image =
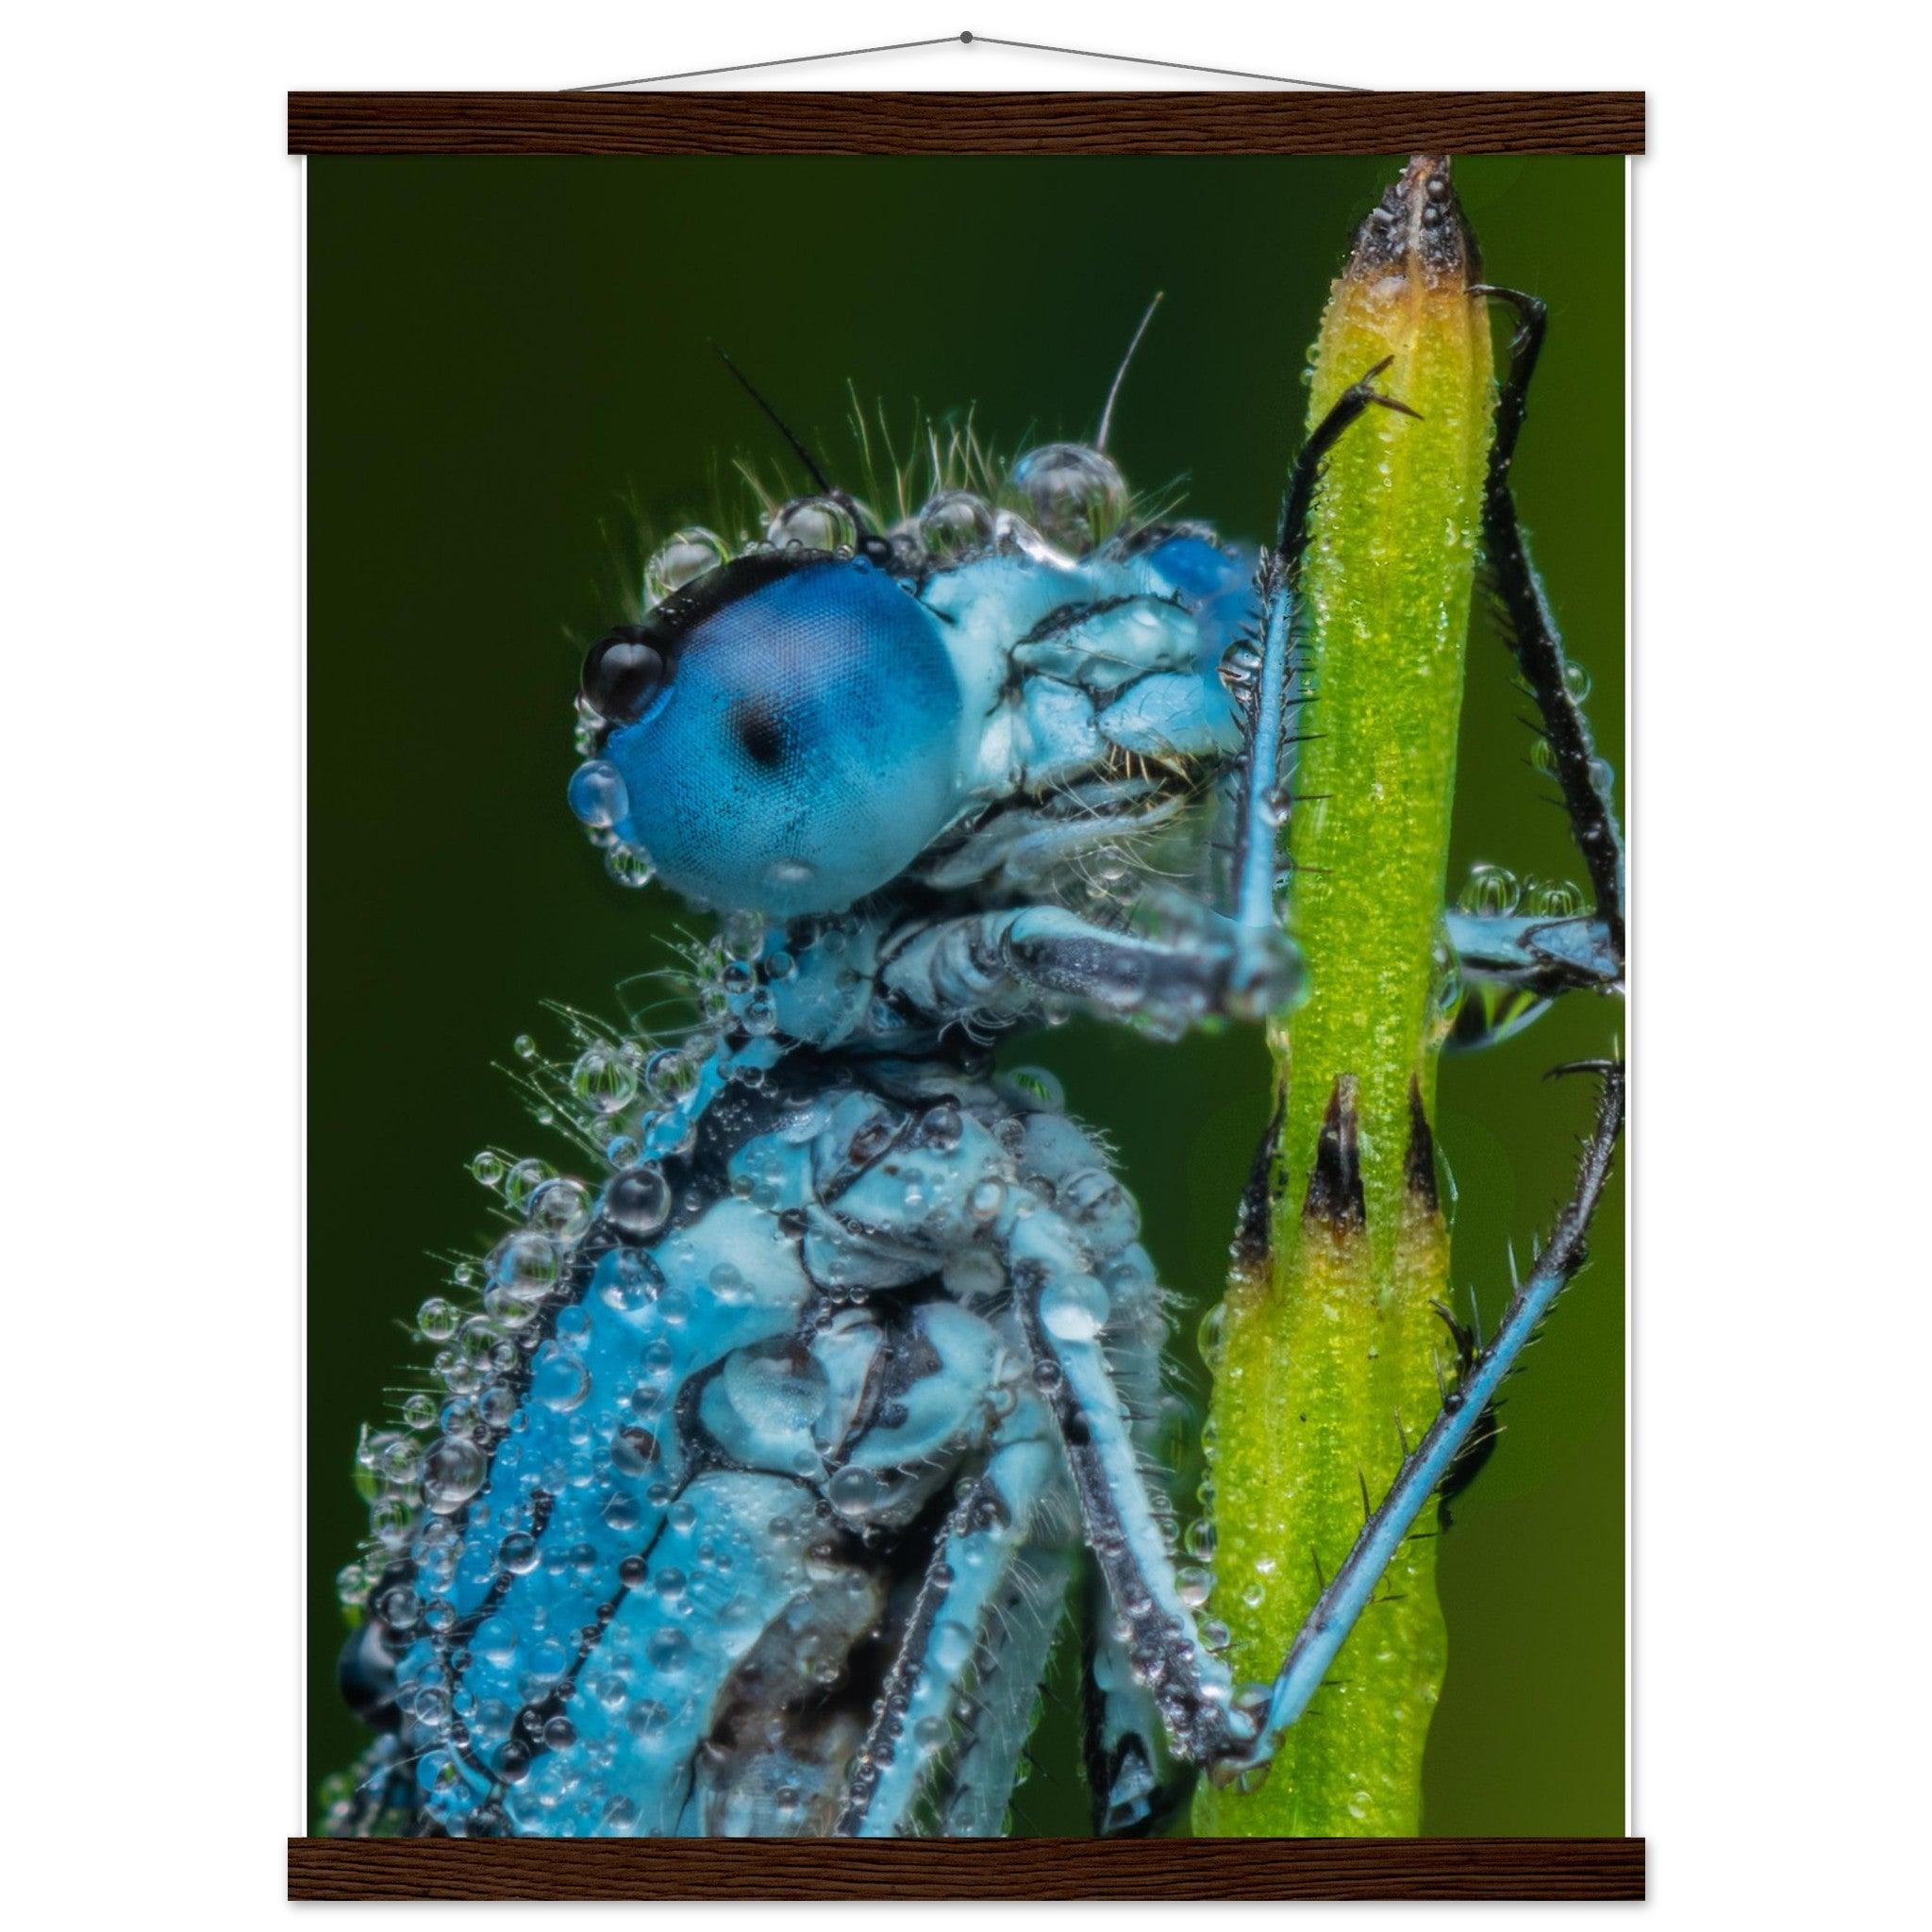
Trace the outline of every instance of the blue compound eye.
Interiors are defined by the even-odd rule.
[[[840,909],[893,880],[955,814],[960,695],[936,618],[865,558],[796,560],[758,554],[709,573],[634,625],[603,640],[586,660],[584,699],[610,726],[600,761],[580,771],[572,794],[580,815],[644,853],[669,885],[707,906],[788,915]]]

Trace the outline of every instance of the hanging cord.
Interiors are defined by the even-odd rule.
[[[1056,46],[964,32],[959,34],[881,45],[772,58],[570,88],[563,92],[597,92],[644,87],[674,81],[945,45],[983,44],[1100,60],[1269,82],[1277,85],[1325,91],[1364,92],[1373,91],[1349,84],[1323,82],[1141,56]]]

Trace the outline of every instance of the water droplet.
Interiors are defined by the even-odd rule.
[[[619,1047],[608,1041],[593,1041],[577,1059],[571,1072],[571,1087],[575,1097],[604,1116],[617,1113],[628,1106],[636,1095],[638,1085],[638,1070],[633,1058]]]
[[[526,1574],[535,1569],[539,1558],[538,1544],[533,1537],[524,1533],[517,1533],[505,1538],[499,1548],[498,1560],[503,1570],[517,1575]]]
[[[728,554],[724,541],[708,529],[691,525],[674,534],[648,561],[644,574],[644,593],[653,606],[724,561]]]
[[[974,1634],[968,1626],[956,1621],[944,1621],[936,1625],[932,1639],[932,1657],[937,1667],[942,1672],[954,1674],[961,1670],[972,1660],[975,1647]]]
[[[370,1507],[371,1535],[386,1548],[395,1549],[408,1541],[415,1528],[415,1513],[405,1499],[391,1495],[379,1498]]]
[[[696,1088],[699,1072],[698,1063],[678,1048],[665,1048],[652,1055],[645,1066],[644,1083],[651,1095],[661,1104],[670,1105],[689,1097]]]
[[[824,496],[808,496],[790,501],[774,513],[766,525],[766,541],[775,548],[796,548],[824,552],[849,551],[857,542],[857,528],[851,513],[835,499]]]
[[[531,1158],[518,1161],[509,1169],[505,1181],[505,1191],[508,1204],[512,1210],[524,1211],[539,1188],[555,1176],[555,1172],[546,1162]]]
[[[444,1297],[431,1297],[423,1303],[417,1313],[417,1327],[425,1339],[438,1341],[446,1341],[457,1333],[461,1318],[459,1309]]]
[[[490,1284],[526,1303],[541,1301],[556,1284],[558,1274],[558,1255],[551,1239],[532,1228],[523,1228],[507,1235],[491,1252],[487,1265]]]
[[[636,1425],[619,1431],[612,1441],[611,1459],[613,1469],[620,1474],[634,1478],[643,1475],[657,1459],[659,1453],[658,1440],[648,1430]],[[623,1569],[620,1574],[630,1586],[641,1580],[643,1573],[643,1558],[635,1557],[635,1575]]]
[[[1112,533],[1124,516],[1127,499],[1125,486],[1118,469],[1106,455],[1084,445],[1053,442],[1025,453],[1013,466],[1009,484],[1024,502],[1032,523],[1056,547],[1077,554],[1089,551]]]
[[[655,876],[655,868],[647,854],[636,845],[613,844],[605,854],[606,872],[615,882],[630,890],[638,890],[649,885]]]
[[[1520,885],[1514,874],[1504,867],[1486,864],[1474,865],[1457,897],[1458,909],[1468,914],[1483,917],[1507,917],[1515,911],[1520,894]]]
[[[878,1478],[872,1471],[849,1464],[834,1473],[824,1491],[835,1508],[845,1514],[862,1513],[873,1507],[879,1498],[880,1485]]]
[[[708,1277],[708,1285],[713,1297],[722,1306],[729,1307],[742,1307],[752,1300],[752,1289],[740,1269],[729,1262],[721,1262],[712,1268]]]
[[[1115,1230],[1117,1240],[1132,1240],[1140,1231],[1139,1209],[1114,1174],[1099,1168],[1074,1174],[1060,1184],[1058,1202],[1069,1218],[1084,1227],[1096,1228],[1106,1225]]]
[[[1211,1372],[1218,1373],[1224,1362],[1225,1350],[1226,1312],[1225,1302],[1221,1302],[1208,1308],[1202,1318],[1197,1330],[1197,1345],[1204,1363]]]
[[[1057,1278],[1041,1293],[1040,1317],[1046,1331],[1059,1341],[1075,1342],[1091,1341],[1102,1332],[1110,1310],[1108,1297],[1097,1278],[1086,1274]]]
[[[589,1191],[577,1180],[565,1177],[547,1182],[533,1194],[528,1212],[531,1226],[558,1241],[574,1241],[589,1227],[591,1217]]]
[[[653,1632],[646,1644],[646,1657],[653,1670],[665,1675],[677,1675],[687,1667],[691,1657],[691,1641],[680,1629],[661,1627]]]
[[[422,1603],[415,1591],[405,1584],[385,1591],[378,1606],[379,1615],[397,1631],[407,1631],[414,1628],[422,1614]]]
[[[482,1486],[488,1464],[483,1451],[471,1440],[445,1436],[433,1444],[425,1461],[424,1495],[431,1509],[441,1514],[450,1513],[470,1500]]]
[[[996,1178],[990,1177],[977,1182],[968,1195],[968,1211],[974,1220],[982,1224],[990,1223],[998,1215],[1006,1198],[1005,1185]]]
[[[1006,1094],[1024,1111],[1063,1112],[1065,1102],[1064,1087],[1058,1077],[1047,1069],[1036,1065],[1011,1069],[1001,1083]]]
[[[943,491],[930,498],[918,515],[918,535],[921,545],[933,559],[941,564],[952,563],[990,546],[995,526],[991,509],[983,499],[967,491]]]
[[[605,1213],[628,1238],[641,1241],[656,1233],[668,1220],[672,1206],[672,1191],[659,1168],[647,1164],[620,1174],[611,1182],[605,1199]]]
[[[598,830],[608,828],[629,814],[629,802],[623,778],[617,768],[607,761],[593,758],[581,764],[571,776],[566,799],[573,813],[585,826]]]
[[[559,1351],[549,1352],[532,1378],[532,1394],[535,1400],[554,1411],[568,1412],[579,1407],[590,1391],[590,1376],[584,1363],[575,1356]]]

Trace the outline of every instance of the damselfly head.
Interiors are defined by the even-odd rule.
[[[818,456],[721,350],[725,366],[787,444],[810,489],[791,496],[739,465],[758,500],[754,520],[728,541],[699,525],[681,529],[655,552],[644,573],[644,610],[593,645],[582,670],[572,808],[624,884],[659,878],[695,905],[781,919],[839,911],[899,884],[927,902],[936,891],[981,894],[1092,870],[1097,848],[1172,819],[1225,762],[1240,734],[1220,667],[1228,638],[1245,616],[1249,569],[1202,530],[1163,521],[1158,506],[1133,496],[1105,443],[1126,363],[1114,379],[1093,440],[1045,441],[1003,463],[974,436],[970,416],[917,420],[911,439],[858,415],[854,491],[836,484]]]

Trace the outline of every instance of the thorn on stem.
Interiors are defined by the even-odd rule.
[[[1366,1206],[1360,1164],[1357,1079],[1351,1074],[1341,1074],[1335,1082],[1322,1125],[1304,1204],[1304,1221],[1324,1223],[1337,1234],[1359,1232],[1366,1225]]]

